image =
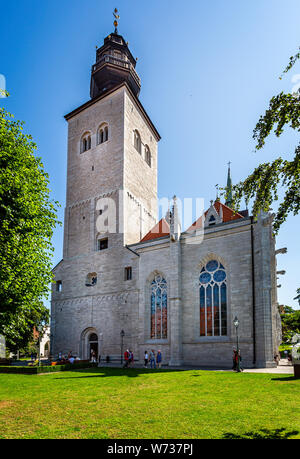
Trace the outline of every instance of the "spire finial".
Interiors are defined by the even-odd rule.
[[[229,160],[228,165],[228,174],[226,190],[226,200],[225,204],[229,207],[233,206],[232,205],[232,185],[231,174],[231,170],[230,165],[231,167],[231,163]]]
[[[114,33],[118,34],[118,29],[117,29],[119,22],[118,22],[120,18],[119,13],[118,15],[118,10],[119,9],[115,8],[113,14],[113,15],[115,19],[114,21],[115,31]]]

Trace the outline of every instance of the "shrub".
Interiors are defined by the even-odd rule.
[[[71,364],[51,366],[38,366],[34,367],[28,366],[4,366],[0,367],[0,373],[23,374],[39,374],[55,372],[66,371],[71,371],[75,369],[81,369],[88,368],[97,367],[97,363],[83,363],[81,364],[76,364],[76,366]]]

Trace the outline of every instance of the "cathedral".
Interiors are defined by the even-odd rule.
[[[102,358],[120,362],[120,357],[126,349],[132,349],[136,360],[142,364],[145,350],[162,350],[163,365],[178,366],[188,365],[231,368],[233,349],[239,346],[244,367],[273,367],[280,340],[280,317],[278,312],[276,258],[275,240],[272,233],[272,214],[262,212],[256,220],[245,211],[236,214],[231,208],[231,178],[228,170],[227,199],[224,204],[218,197],[187,230],[182,230],[178,201],[175,196],[163,219],[158,219],[157,186],[159,133],[139,100],[141,81],[136,71],[136,59],[132,56],[127,43],[118,32],[116,21],[114,31],[104,39],[104,43],[96,52],[96,61],[91,70],[90,100],[65,116],[68,126],[67,190],[64,223],[64,237],[63,258],[53,270],[55,278],[52,288],[51,313],[51,353],[55,358],[60,352],[66,355],[69,351],[84,360],[89,359],[92,352]]]

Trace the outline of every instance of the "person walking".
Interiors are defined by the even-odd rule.
[[[147,368],[149,357],[147,350],[145,351],[144,360],[144,368]]]
[[[156,362],[159,369],[161,369],[162,359],[162,355],[160,350],[159,349],[157,354],[156,361]]]
[[[155,351],[152,349],[150,353],[150,364],[151,370],[153,367],[156,368],[155,355]]]

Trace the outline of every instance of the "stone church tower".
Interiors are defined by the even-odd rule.
[[[138,319],[138,297],[133,279],[137,279],[138,257],[125,246],[138,242],[153,227],[157,220],[157,148],[160,137],[138,98],[141,85],[140,79],[135,69],[136,63],[123,37],[115,32],[105,38],[103,46],[97,50],[95,64],[92,68],[90,93],[91,99],[65,117],[68,123],[68,150],[66,206],[65,210],[63,259],[54,269],[56,282],[52,297],[52,353],[70,350],[84,358],[89,358],[89,338],[91,330],[98,338],[98,345],[94,346],[97,353],[119,353],[121,329],[126,329],[126,346],[133,346],[136,341],[137,325],[134,321]]]
[[[272,366],[280,341],[280,317],[278,312],[276,262],[275,240],[272,233],[272,216],[268,213],[261,214],[256,221],[246,211],[237,213],[231,209],[231,178],[229,169],[227,185],[228,197],[225,205],[218,198],[188,230],[181,229],[178,201],[175,197],[166,217],[158,222],[157,207],[157,162],[159,135],[138,98],[141,85],[140,79],[135,69],[136,63],[124,39],[116,29],[97,51],[91,75],[90,100],[67,115],[68,135],[67,189],[64,225],[64,240],[63,259],[54,269],[55,281],[52,291],[51,316],[51,352],[53,356],[71,351],[82,359],[89,359],[92,353],[120,361],[120,354],[127,348],[132,349],[136,360],[142,361],[145,350],[162,350],[163,364],[231,367],[233,349],[238,341],[234,321],[236,316],[239,321],[239,340],[244,366]]]

